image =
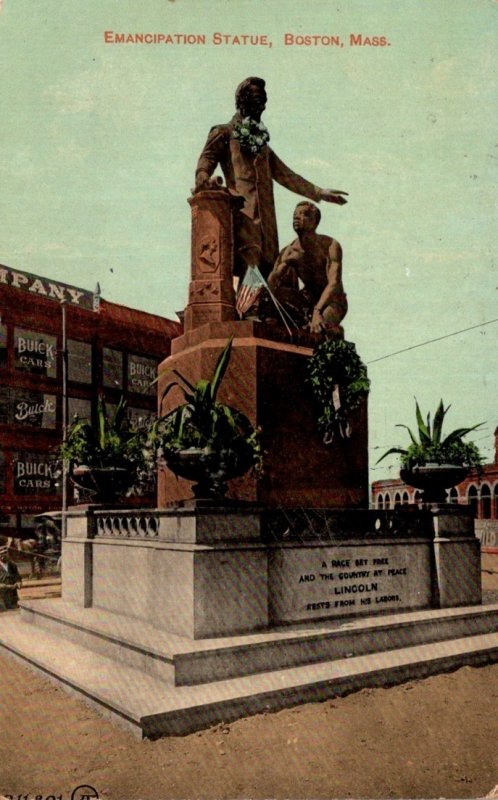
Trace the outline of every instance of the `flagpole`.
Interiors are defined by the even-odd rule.
[[[67,371],[67,330],[66,307],[66,302],[63,298],[61,302],[62,316],[62,441],[65,445],[67,438],[68,408],[67,383],[68,378]],[[63,457],[62,482],[62,518],[61,532],[63,540],[67,535],[67,481],[68,465],[67,458]]]

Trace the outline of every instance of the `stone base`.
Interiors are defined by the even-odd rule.
[[[60,600],[23,602],[21,610],[0,616],[0,648],[18,657],[119,724],[126,724],[137,736],[155,738],[162,735],[181,735],[252,714],[335,697],[368,687],[391,685],[469,665],[478,666],[498,661],[498,605],[478,608],[431,610],[353,621],[280,628],[270,632],[227,638],[213,638],[195,644],[189,639],[159,632],[155,628],[123,616],[95,609],[81,610]]]
[[[21,610],[0,617],[0,645],[129,725],[139,735],[181,734],[270,708],[275,709],[345,693],[364,686],[383,685],[463,666],[498,661],[498,605],[480,607],[478,544],[462,510],[446,515],[412,508],[389,511],[337,511],[309,509],[264,512],[255,508],[218,508],[195,503],[175,511],[114,511],[93,509],[69,514],[67,538],[63,542],[62,599],[21,602]],[[464,608],[438,608],[466,604]]]
[[[266,507],[304,507],[327,508],[368,506],[368,447],[366,402],[351,416],[352,436],[346,440],[338,438],[329,446],[324,445],[317,427],[317,412],[307,379],[307,364],[318,338],[300,331],[292,340],[281,326],[248,321],[207,324],[187,333],[172,342],[172,355],[159,366],[159,398],[172,377],[171,369],[177,370],[191,382],[211,376],[217,359],[230,336],[234,336],[230,364],[220,389],[219,400],[245,413],[254,425],[260,427],[264,459],[264,475],[258,480],[250,474],[229,483],[228,498],[260,503]],[[158,482],[158,506],[163,509],[193,496],[190,483],[165,469],[160,471]],[[182,393],[175,389],[168,394],[163,404],[162,413],[167,413],[183,401]]]
[[[241,508],[196,504],[175,510],[132,512],[88,511],[79,515],[75,512],[68,518],[68,535],[62,544],[62,600],[84,608],[94,606],[113,613],[123,613],[168,631],[195,639],[258,631],[274,625],[439,607],[480,603],[479,541],[461,523],[458,538],[442,539],[445,516],[436,517],[439,536],[434,540],[434,515],[426,511],[338,511],[313,509],[265,511],[247,505]],[[450,518],[452,529],[465,512]]]

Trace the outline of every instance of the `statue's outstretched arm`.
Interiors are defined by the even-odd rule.
[[[272,177],[279,183],[290,190],[298,194],[318,202],[322,200],[342,205],[347,202],[344,196],[348,193],[341,190],[327,189],[322,189],[291,170],[271,149],[269,159]]]
[[[321,189],[292,170],[270,149],[269,158],[270,171],[273,179],[286,188],[300,195],[308,198],[317,202],[321,199]]]

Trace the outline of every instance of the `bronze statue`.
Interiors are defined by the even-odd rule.
[[[260,78],[249,77],[237,87],[235,97],[237,112],[229,123],[215,126],[211,130],[197,164],[195,192],[213,188],[218,184],[211,176],[220,164],[230,194],[240,202],[234,211],[234,275],[243,276],[247,268],[257,265],[264,276],[268,275],[278,254],[278,240],[272,180],[276,181],[290,190],[316,201],[323,200],[341,205],[347,202],[342,191],[322,189],[295,173],[280,160],[268,145],[269,134],[261,119],[267,100],[265,81]]]
[[[339,242],[329,236],[315,233],[321,217],[320,210],[312,203],[305,201],[297,204],[293,217],[293,227],[298,237],[281,251],[268,280],[270,290],[299,326],[308,328],[312,333],[322,333],[343,338],[344,332],[340,323],[347,313],[347,301],[342,282],[342,250]]]

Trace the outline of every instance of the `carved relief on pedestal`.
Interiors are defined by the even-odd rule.
[[[217,188],[196,193],[189,201],[192,211],[191,280],[189,288],[189,299],[185,314],[185,329],[190,330],[207,321],[236,319],[232,266],[233,261],[232,240],[232,220],[231,197],[228,191],[222,188]]]
[[[219,243],[214,235],[206,234],[198,238],[197,244],[196,263],[199,269],[203,272],[214,272],[218,270],[220,263],[220,254]]]

